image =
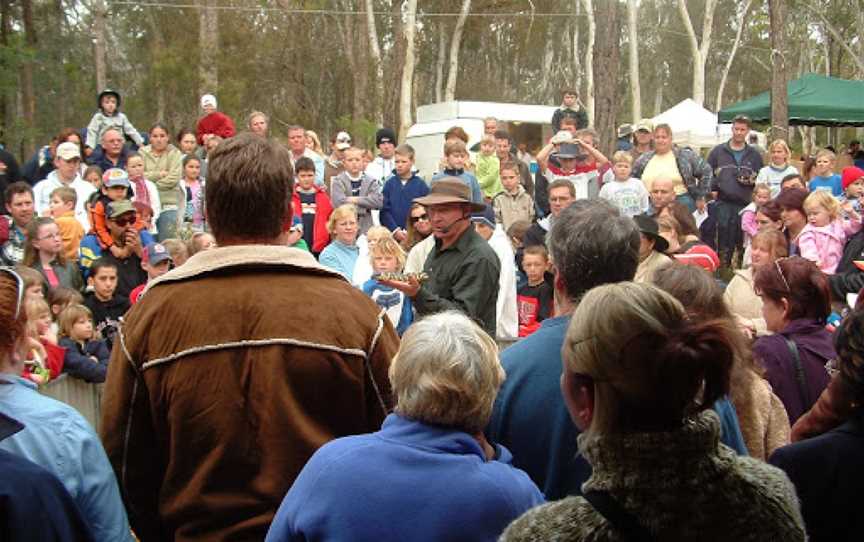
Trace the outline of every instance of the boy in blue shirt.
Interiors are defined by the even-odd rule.
[[[813,170],[814,176],[810,181],[809,186],[810,193],[820,190],[830,191],[833,196],[839,199],[843,194],[841,176],[833,172],[836,160],[836,156],[831,150],[823,149],[816,154],[816,162]]]
[[[398,242],[403,242],[407,238],[406,224],[412,202],[416,198],[426,196],[429,192],[429,188],[425,181],[413,172],[415,151],[410,145],[404,144],[397,147],[394,154],[395,172],[386,182],[383,189],[383,203],[380,215],[381,224],[389,229]]]

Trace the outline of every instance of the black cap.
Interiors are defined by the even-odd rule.
[[[654,249],[664,254],[669,247],[666,239],[659,235],[659,228],[657,222],[654,218],[644,215],[638,215],[633,217],[640,231],[640,232],[654,240]]]
[[[381,143],[389,142],[395,145],[396,143],[396,136],[394,131],[390,128],[380,128],[376,133],[375,140],[376,147],[380,146]]]

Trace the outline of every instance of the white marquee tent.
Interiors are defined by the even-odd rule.
[[[731,139],[731,124],[718,124],[717,115],[699,105],[689,98],[651,119],[655,126],[661,123],[667,124],[673,129],[673,142],[681,146],[702,147],[710,147]]]

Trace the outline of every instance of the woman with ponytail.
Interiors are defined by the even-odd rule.
[[[719,442],[720,420],[710,408],[717,399],[728,393],[736,353],[734,324],[725,319],[694,321],[674,297],[649,284],[619,283],[601,286],[587,293],[573,314],[562,351],[564,362],[561,385],[567,408],[575,424],[584,430],[578,438],[580,452],[594,468],[591,478],[582,486],[583,496],[571,497],[530,510],[506,530],[503,540],[739,540],[805,540],[805,531],[793,485],[781,471],[753,458],[740,457]]]

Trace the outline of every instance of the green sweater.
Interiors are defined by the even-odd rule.
[[[182,176],[182,153],[170,143],[163,153],[156,155],[150,145],[141,148],[139,152],[144,162],[144,177],[156,184],[162,207],[178,205],[180,193],[180,180]]]

